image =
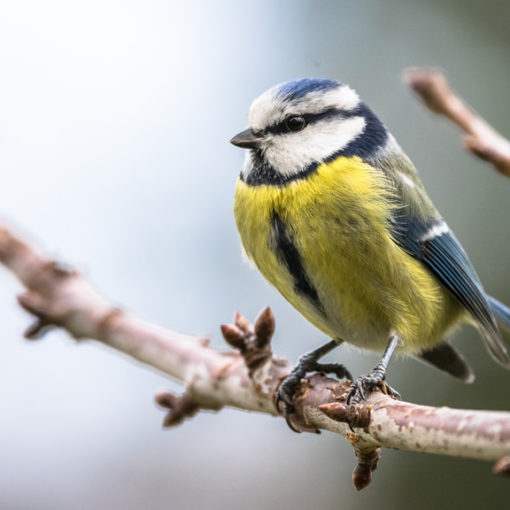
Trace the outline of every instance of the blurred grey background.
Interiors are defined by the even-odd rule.
[[[6,0],[0,4],[0,215],[8,224],[51,253],[79,267],[114,300],[160,324],[183,332],[211,334],[220,348],[219,324],[230,320],[236,309],[253,318],[264,305],[272,305],[277,319],[275,353],[293,359],[325,339],[242,261],[232,211],[232,195],[244,154],[227,140],[244,126],[250,100],[275,83],[302,76],[321,76],[340,79],[354,86],[391,129],[417,165],[432,196],[469,253],[488,291],[510,304],[508,203],[510,183],[462,150],[456,129],[423,109],[399,80],[405,66],[430,65],[443,67],[456,90],[503,133],[510,134],[509,95],[510,4],[505,0],[448,0],[199,2],[90,0],[86,2]],[[28,343],[20,337],[29,320],[14,301],[20,286],[3,269],[0,274],[0,510],[146,509],[360,509],[505,507],[510,489],[508,481],[493,477],[487,463],[386,450],[371,485],[359,494],[352,488],[353,451],[344,439],[329,435],[291,434],[282,420],[230,410],[200,415],[174,430],[161,430],[162,412],[152,403],[155,390],[178,385],[102,346],[89,341],[78,345],[61,332],[53,332],[40,342]],[[466,328],[455,336],[479,377],[473,386],[465,386],[411,360],[396,360],[388,379],[407,399],[426,404],[499,409],[510,409],[510,376],[491,361],[475,332]],[[357,374],[370,369],[377,357],[346,349],[335,354]]]

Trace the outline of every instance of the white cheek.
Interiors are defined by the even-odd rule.
[[[298,173],[312,163],[321,162],[329,156],[345,147],[362,133],[365,126],[365,119],[361,117],[353,117],[335,122],[325,121],[310,125],[301,132],[297,133],[275,136],[264,152],[267,160],[274,169],[282,175],[289,176]]]

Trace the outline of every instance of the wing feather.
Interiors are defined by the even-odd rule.
[[[391,228],[395,242],[410,255],[424,264],[474,318],[480,326],[480,330],[490,353],[498,363],[510,369],[510,361],[492,310],[499,310],[486,294],[472,264],[458,240],[442,219],[427,194],[413,164],[391,135],[386,147],[376,155],[371,157],[367,162],[384,173],[391,184],[394,195],[395,205]]]
[[[483,336],[490,352],[496,361],[505,367],[510,368],[510,361],[487,297],[480,281],[466,253],[453,233],[441,219],[425,221],[418,218],[409,218],[401,213],[396,221],[393,233],[396,243],[412,256],[423,263],[469,312],[481,326]]]

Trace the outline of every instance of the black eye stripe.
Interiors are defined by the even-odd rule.
[[[306,122],[306,125],[313,124],[326,119],[337,117],[349,118],[361,114],[357,108],[353,110],[348,111],[335,108],[331,108],[318,113],[311,113],[295,114],[304,118]],[[263,131],[273,134],[286,134],[292,132],[287,125],[288,117],[279,122],[268,127]]]

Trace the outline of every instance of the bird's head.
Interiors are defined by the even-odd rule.
[[[372,127],[374,117],[380,130],[378,143],[386,137],[385,129],[352,88],[338,81],[316,78],[305,78],[274,86],[265,92],[252,103],[248,118],[248,128],[230,140],[235,145],[249,150],[242,173],[243,179],[249,179],[251,174],[261,170],[265,177],[276,182],[287,181],[301,174],[313,165],[317,165],[350,146]]]

